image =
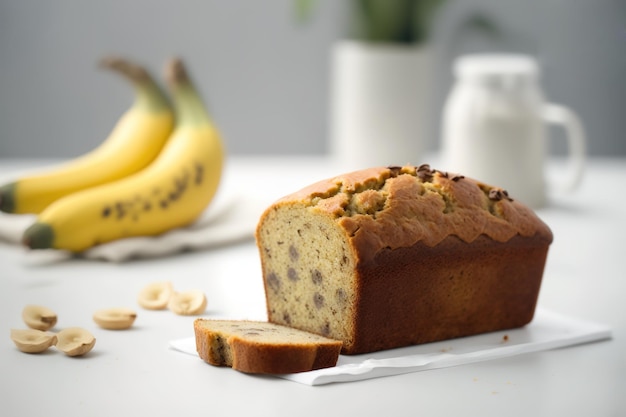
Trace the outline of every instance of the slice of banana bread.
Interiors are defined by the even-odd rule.
[[[523,326],[532,321],[552,232],[527,206],[511,198],[506,191],[462,176],[438,171],[424,165],[366,169],[319,182],[281,199],[267,209],[260,219],[256,234],[261,260],[269,321],[305,330],[343,341],[343,354],[355,354]]]
[[[300,372],[335,366],[341,349],[342,343],[318,335],[271,323],[255,321],[196,319],[194,325],[197,351],[200,357],[209,364],[220,366],[228,366],[240,371],[248,373],[279,374]]]

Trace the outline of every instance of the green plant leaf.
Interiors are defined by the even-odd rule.
[[[424,42],[428,37],[434,13],[445,0],[353,0],[353,8],[352,36],[357,39],[372,42],[402,43],[406,44]]]
[[[294,12],[295,10],[296,19],[300,22],[304,22],[309,21],[315,4],[315,0],[295,0],[294,6],[295,4]]]

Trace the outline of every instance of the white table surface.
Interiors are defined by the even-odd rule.
[[[191,336],[193,318],[177,316],[167,311],[148,312],[137,306],[136,297],[143,285],[160,280],[170,280],[178,290],[197,288],[206,292],[209,302],[205,316],[265,319],[264,300],[257,250],[252,240],[240,244],[154,259],[114,263],[81,259],[61,260],[35,258],[22,248],[0,240],[0,331],[5,337],[0,343],[0,402],[3,416],[128,416],[239,415],[244,412],[260,416],[380,415],[511,416],[626,416],[626,284],[624,238],[626,231],[626,159],[591,159],[583,185],[575,194],[553,197],[550,206],[537,212],[554,231],[555,239],[550,251],[539,300],[541,308],[610,325],[614,333],[611,340],[468,365],[356,382],[312,387],[273,377],[251,376],[225,368],[213,367],[192,356],[168,349],[169,340]],[[240,157],[229,160],[222,192],[239,192],[244,186],[268,202],[313,181],[339,173],[333,165],[323,158],[256,158]],[[24,328],[20,313],[25,304],[43,304],[55,310],[60,318],[55,330],[77,325],[91,330],[97,340],[94,350],[83,358],[69,358],[53,349],[42,355],[21,354],[9,339],[10,328]],[[125,305],[137,309],[138,317],[133,328],[127,331],[106,331],[98,328],[90,317],[97,308]],[[0,175],[44,162],[0,160]]]

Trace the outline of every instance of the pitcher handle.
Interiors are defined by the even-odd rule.
[[[551,124],[562,126],[565,130],[568,141],[568,147],[569,155],[568,159],[569,181],[565,182],[562,188],[565,191],[572,191],[576,189],[582,181],[584,171],[586,148],[586,138],[583,125],[578,117],[573,111],[566,107],[548,102],[544,107],[542,115],[545,122]]]

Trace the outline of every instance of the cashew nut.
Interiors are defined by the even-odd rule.
[[[152,310],[157,310],[166,308],[169,300],[173,292],[173,288],[171,282],[155,282],[144,287],[140,292],[138,298],[138,302],[141,307]]]
[[[19,350],[26,353],[39,353],[44,351],[53,345],[57,343],[57,339],[56,335],[44,332],[44,331],[33,329],[11,329],[11,338]]]
[[[121,330],[130,328],[133,324],[137,316],[136,312],[131,309],[125,308],[111,308],[107,309],[102,309],[95,312],[92,319],[102,328],[112,330]]]
[[[56,336],[57,340],[56,347],[67,355],[70,356],[78,356],[83,355],[91,351],[95,344],[96,340],[94,336],[87,330],[79,327],[72,327],[61,330]]]
[[[176,314],[181,315],[194,315],[201,314],[206,309],[207,301],[205,294],[199,290],[190,290],[183,292],[177,292],[173,293],[169,301],[168,306],[169,309]]]
[[[37,305],[26,305],[22,312],[22,317],[27,326],[33,329],[45,331],[53,327],[57,322],[57,316],[55,312],[46,307]]]

